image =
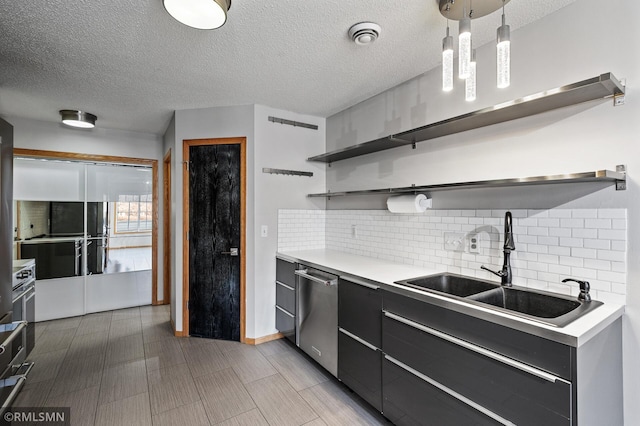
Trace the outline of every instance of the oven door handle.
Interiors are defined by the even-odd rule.
[[[22,289],[20,292],[17,297],[12,298],[12,303],[14,304],[24,297],[27,294],[28,290],[29,289]]]

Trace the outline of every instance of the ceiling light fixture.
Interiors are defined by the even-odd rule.
[[[464,79],[469,78],[469,73],[471,54],[471,11],[467,17],[465,11],[463,13],[463,17],[459,22],[459,33],[458,37],[459,45],[459,78]]]
[[[469,102],[476,100],[476,49],[472,49],[471,58],[469,66],[469,76],[465,81],[465,100]]]
[[[225,24],[227,17],[227,13],[231,6],[231,0],[163,0],[164,7],[169,14],[178,21],[192,28],[209,30],[218,28]]]
[[[508,87],[510,82],[510,35],[509,26],[505,24],[504,6],[511,0],[483,0],[472,3],[473,0],[464,0],[460,1],[450,0],[436,0],[439,4],[440,13],[447,19],[447,33],[443,41],[443,91],[451,91],[454,83],[449,81],[449,73],[453,67],[448,58],[453,56],[453,49],[448,49],[453,42],[449,35],[449,19],[459,20],[458,49],[458,74],[460,78],[465,80],[465,99],[470,100],[475,99],[476,85],[476,78],[469,80],[471,72],[472,41],[471,28],[471,20],[488,15],[502,8],[502,24],[497,31],[497,79],[498,87]]]
[[[497,88],[507,88],[510,84],[510,26],[505,24],[504,3],[503,1],[502,25],[497,30]]]
[[[442,59],[443,63],[442,68],[443,75],[442,77],[443,87],[443,91],[451,91],[453,88],[453,38],[449,32],[449,22],[447,18],[446,36],[443,38],[442,53]]]
[[[379,36],[381,31],[381,27],[377,24],[370,22],[363,22],[354,25],[348,30],[348,34],[350,39],[354,42],[359,45],[364,45],[373,43]]]
[[[86,128],[84,129],[94,128],[97,117],[93,114],[77,110],[59,110],[62,119],[62,123],[68,126],[79,128]]]

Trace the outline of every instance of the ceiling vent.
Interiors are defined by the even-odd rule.
[[[374,23],[370,22],[363,22],[354,25],[348,30],[349,37],[352,41],[359,45],[364,45],[373,43],[377,39],[379,35],[381,30],[380,26]]]

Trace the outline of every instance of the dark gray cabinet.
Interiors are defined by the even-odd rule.
[[[378,410],[382,412],[382,368],[381,333],[382,295],[377,285],[364,282],[357,283],[341,279],[338,286],[338,323],[339,327],[338,342],[338,378],[349,387]]]
[[[386,357],[383,365],[384,415],[395,424],[400,426],[409,425],[449,426],[470,425],[498,425],[502,423],[480,412],[473,407],[441,389],[441,385],[430,380],[393,359]]]
[[[338,379],[397,425],[570,425],[591,426],[624,424],[622,404],[622,318],[608,320],[583,340],[568,344],[542,328],[529,327],[527,331],[491,321],[491,317],[474,313],[426,295],[356,277],[341,275],[338,286]],[[291,330],[295,336],[296,289],[294,276],[297,264],[278,259],[276,320],[279,330]]]
[[[522,425],[570,425],[574,416],[572,403],[573,393],[571,365],[572,352],[570,347],[535,336],[490,323],[450,310],[389,292],[384,292],[383,341],[382,349],[386,357],[396,362],[392,369],[385,367],[384,371],[397,371],[398,366],[403,366],[428,381],[439,384],[447,394],[473,408],[480,424],[487,418]],[[421,410],[400,399],[392,387],[387,387],[388,377],[383,376],[383,408],[386,415],[393,416],[393,411],[399,411],[420,423]],[[450,415],[451,404],[442,404],[438,415],[444,418]],[[506,354],[527,354],[522,357],[513,357]]]
[[[276,325],[276,329],[295,344],[296,342],[295,318],[296,312],[296,281],[295,277],[296,263],[278,258],[276,260],[276,303],[275,307]]]
[[[519,425],[569,425],[571,421],[571,383],[538,368],[504,356],[429,327],[386,312],[383,321],[384,352],[387,356],[399,361],[433,381],[441,384],[453,392],[471,401],[496,416]],[[385,403],[388,397],[385,388]],[[478,416],[486,415],[479,411]]]

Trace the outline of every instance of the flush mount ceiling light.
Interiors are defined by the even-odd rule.
[[[381,27],[377,24],[370,22],[363,22],[354,25],[349,29],[348,34],[350,39],[354,42],[359,45],[364,45],[372,43],[379,37],[381,31]]]
[[[509,83],[510,54],[509,45],[509,26],[505,24],[504,11],[504,6],[510,0],[485,0],[481,1],[463,0],[437,0],[441,14],[447,19],[447,36],[443,41],[443,91],[450,91],[452,87],[451,76],[452,60],[448,58],[453,55],[451,38],[449,36],[449,30],[448,19],[459,20],[458,49],[459,62],[458,67],[458,76],[465,81],[466,100],[475,100],[475,80],[467,82],[471,74],[471,58],[472,54],[471,29],[471,20],[486,16],[502,8],[503,9],[502,26],[498,28],[498,42],[497,53],[498,75],[497,79],[498,87],[507,87]]]
[[[231,0],[163,0],[164,7],[169,14],[178,21],[192,28],[209,30],[221,27],[227,21],[227,13],[231,5]]]
[[[68,126],[79,128],[94,128],[97,117],[93,114],[77,110],[59,110],[62,119],[62,123]]]

